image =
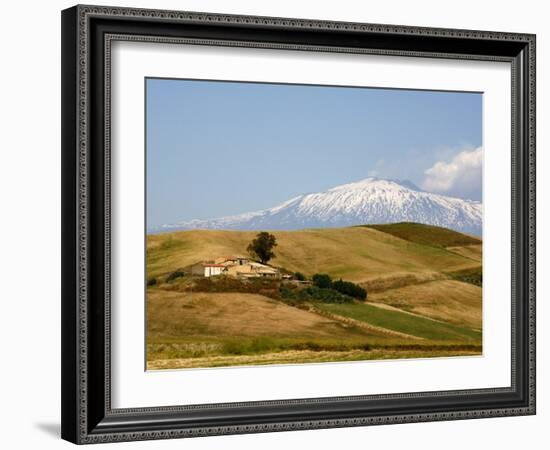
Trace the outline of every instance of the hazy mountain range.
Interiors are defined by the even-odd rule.
[[[407,221],[439,226],[480,236],[482,231],[482,202],[460,199],[423,191],[410,182],[369,177],[363,180],[334,187],[325,191],[300,195],[271,208],[229,216],[210,219],[198,219],[163,225],[150,231],[154,232],[193,229],[258,230],[289,230],[312,228],[340,227],[367,224],[381,224]]]

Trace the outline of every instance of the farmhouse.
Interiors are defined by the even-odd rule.
[[[206,262],[200,262],[191,266],[191,274],[196,275],[207,277],[219,275],[224,271],[225,267],[224,265]]]
[[[239,256],[223,256],[215,259],[214,262],[216,264],[220,264],[226,266],[244,265],[249,263],[249,259],[245,257]]]
[[[193,275],[207,277],[222,275],[229,275],[244,278],[273,278],[280,279],[281,275],[278,269],[266,265],[251,261],[248,258],[240,256],[223,256],[210,261],[202,261],[191,266],[190,270]]]
[[[271,278],[280,278],[280,273],[278,269],[262,264],[254,262],[249,262],[248,264],[227,266],[226,271],[227,274],[243,278],[254,278],[258,277]]]

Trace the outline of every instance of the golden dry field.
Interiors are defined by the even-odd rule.
[[[291,282],[268,280],[242,282],[223,275],[205,279],[189,275],[187,269],[191,264],[225,255],[245,255],[248,243],[256,236],[255,232],[193,230],[147,236],[147,369],[210,367],[244,365],[303,363],[376,359],[481,355],[482,301],[481,274],[481,240],[445,229],[416,224],[394,224],[390,225],[271,232],[277,237],[276,258],[269,263],[284,273],[300,272],[308,278],[317,273],[329,274],[333,280],[343,279],[363,286],[369,292],[365,301],[354,300],[341,304],[311,297],[303,300],[291,292],[298,292]]]
[[[482,307],[481,288],[472,284],[454,280],[439,280],[426,282],[370,294],[369,302],[378,302],[438,320],[470,327],[476,329],[481,329],[482,313]]]
[[[405,240],[369,227],[350,227],[344,228],[274,232],[278,243],[274,265],[309,275],[316,273],[328,273],[334,278],[341,277],[351,281],[364,282],[393,274],[405,275],[409,274],[422,275],[428,273],[460,270],[479,266],[479,262],[439,247],[425,245]],[[147,240],[147,276],[155,277],[199,261],[209,259],[216,255],[243,254],[248,244],[257,233],[245,231],[193,230],[170,233],[150,235]]]

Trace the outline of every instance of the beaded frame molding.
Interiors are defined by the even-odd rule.
[[[62,438],[78,444],[168,438],[462,419],[535,414],[535,35],[523,34],[294,19],[77,5],[62,12]],[[509,62],[511,66],[512,196],[511,224],[512,260],[512,361],[511,386],[500,388],[377,395],[126,409],[111,408],[110,299],[110,130],[110,87],[111,43],[117,40],[196,45],[235,46],[268,49],[370,54]]]

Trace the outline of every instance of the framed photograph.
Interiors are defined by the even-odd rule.
[[[535,35],[91,6],[76,6],[62,12],[62,246],[62,437],[76,444],[535,414]]]

